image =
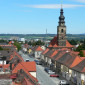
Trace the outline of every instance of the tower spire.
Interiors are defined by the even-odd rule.
[[[58,46],[66,46],[66,28],[64,18],[65,20],[64,14],[63,16],[64,11],[63,13],[62,3],[61,5],[60,13],[59,20],[59,24],[57,28],[57,40]]]
[[[65,26],[65,21],[64,20],[65,18],[63,14],[64,12],[63,11],[62,4],[61,2],[61,7],[59,20],[59,26]]]

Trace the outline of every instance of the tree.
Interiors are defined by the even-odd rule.
[[[17,47],[18,51],[21,49],[21,44],[19,42],[15,41],[14,40],[14,45]]]
[[[44,42],[40,42],[42,41],[40,40],[36,42],[36,45],[44,45]]]
[[[28,45],[36,46],[37,45],[44,45],[46,43],[42,42],[41,41],[40,39],[39,41],[34,42],[36,41],[32,42],[30,41],[29,40]]]
[[[71,40],[69,41],[71,45],[77,45],[77,41],[73,40]]]
[[[81,57],[84,57],[84,55],[82,51],[82,49],[79,54]]]
[[[0,45],[0,50],[4,50],[3,49]]]

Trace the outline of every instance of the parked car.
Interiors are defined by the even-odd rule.
[[[29,62],[29,59],[26,59],[26,62]]]
[[[44,71],[49,72],[47,71],[51,69],[47,67],[46,67],[45,66]]]
[[[33,61],[38,62],[40,61],[36,59],[36,60]]]
[[[33,60],[35,61],[37,65],[42,65],[42,63],[38,60]]]
[[[38,65],[42,65],[43,64],[39,61],[35,63]]]
[[[59,83],[59,85],[71,85],[65,80],[61,80]]]
[[[48,74],[54,74],[56,73],[50,70],[48,70]]]
[[[51,74],[50,77],[59,77],[59,75],[55,74]]]

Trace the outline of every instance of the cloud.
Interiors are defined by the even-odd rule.
[[[42,4],[40,5],[23,5],[21,6],[26,7],[37,8],[41,8],[52,9],[56,9],[61,8],[61,4]],[[69,4],[63,4],[63,8],[72,8],[81,7],[85,7],[85,5],[81,5]]]

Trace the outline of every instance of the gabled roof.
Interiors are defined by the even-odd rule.
[[[1,63],[0,68],[4,68],[4,72],[5,70],[6,69],[10,70],[10,64],[5,64],[4,67]],[[12,64],[12,68],[14,68],[14,64]]]
[[[53,47],[51,44],[47,47]]]
[[[46,50],[42,52],[43,55],[47,53],[49,51],[48,47]]]
[[[58,49],[57,51],[56,49],[50,57],[51,58],[52,58],[58,53]]]
[[[76,56],[75,60],[73,62],[70,66],[70,68],[71,68],[79,64],[82,60],[79,56]]]
[[[72,69],[77,71],[80,72],[84,72],[85,74],[85,59],[83,60],[77,65],[72,68]]]
[[[22,62],[24,61],[22,57],[15,51],[14,53],[16,57],[17,56]]]
[[[15,57],[13,55],[10,55],[9,61],[10,61]]]
[[[65,53],[61,58],[60,57],[58,61],[62,63],[67,66],[69,65],[70,66],[73,62],[76,57],[75,55],[75,57],[70,55],[69,53]]]
[[[38,82],[37,78],[36,78],[29,73],[26,69],[23,69],[26,74],[30,76],[30,79],[31,77],[34,81]]]
[[[64,50],[59,52],[59,54],[57,56],[55,60],[58,61],[59,63],[62,63],[64,65],[67,66],[67,67],[72,68],[74,66],[77,65],[79,62],[81,62],[82,59],[77,54],[76,55],[74,51],[65,51]],[[62,50],[62,49],[61,49]]]
[[[11,41],[7,44],[12,44],[12,41]]]
[[[18,63],[18,65],[13,69],[12,73],[17,73],[19,71],[17,70],[23,69],[24,71],[24,69],[28,71],[29,72],[35,72],[36,70],[36,65],[34,61],[32,62],[24,62]]]
[[[58,51],[58,53],[52,58],[57,61],[66,53],[66,52],[67,51]],[[59,60],[59,62],[60,62],[60,61]]]
[[[43,51],[43,50],[40,46],[36,46],[31,49],[34,51]]]
[[[44,55],[50,57],[53,53],[54,51],[55,50],[50,50]]]
[[[35,51],[43,51],[43,49],[39,46],[38,46]]]
[[[58,45],[56,44],[54,45],[52,46],[54,47],[58,47]]]

